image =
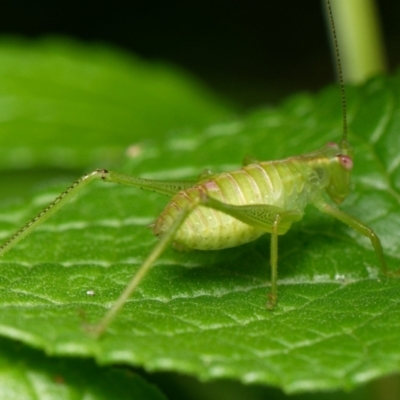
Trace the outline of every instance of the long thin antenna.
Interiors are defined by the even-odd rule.
[[[344,81],[343,76],[342,66],[340,56],[338,43],[336,31],[331,6],[330,0],[327,0],[327,7],[330,20],[331,27],[334,46],[336,58],[337,68],[341,93],[342,103],[343,133],[342,131],[343,136],[340,142],[340,149],[348,149],[347,132],[347,112],[346,97]]]

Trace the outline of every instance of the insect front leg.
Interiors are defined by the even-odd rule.
[[[287,232],[293,222],[300,220],[303,216],[303,212],[293,211],[285,211],[277,206],[258,204],[241,206],[231,205],[216,200],[204,195],[202,201],[202,205],[216,209],[225,213],[255,228],[271,233],[271,246],[270,251],[271,273],[271,290],[268,296],[267,309],[273,309],[276,304],[277,298],[278,245],[278,236]]]
[[[327,203],[323,202],[318,202],[314,205],[322,212],[328,214],[344,223],[352,228],[364,236],[370,239],[379,260],[383,274],[389,275],[386,262],[384,255],[383,249],[379,238],[373,230],[367,226],[362,222],[356,218],[350,215]]]

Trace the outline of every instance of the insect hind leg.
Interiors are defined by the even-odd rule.
[[[85,187],[92,182],[96,180],[101,180],[105,182],[114,183],[137,187],[142,189],[156,192],[168,196],[172,196],[179,191],[186,189],[192,186],[194,182],[186,181],[167,181],[149,180],[102,169],[101,168],[82,176],[57,197],[46,207],[42,210],[19,230],[10,237],[4,244],[0,246],[0,256],[2,256],[13,247],[21,240],[28,235],[38,226],[54,214],[66,204]]]
[[[0,256],[2,256],[13,247],[21,240],[28,235],[38,226],[54,214],[66,204],[86,186],[94,180],[103,179],[108,172],[105,170],[96,170],[83,176],[76,181],[57,197],[46,207],[42,210],[19,230],[10,237],[4,244],[0,246]]]
[[[96,337],[100,336],[107,328],[129,298],[157,260],[168,246],[173,242],[176,234],[183,223],[193,210],[200,205],[209,207],[226,213],[252,226],[256,226],[272,234],[271,247],[271,261],[272,269],[271,292],[269,296],[268,308],[272,309],[276,303],[277,293],[277,261],[278,257],[277,242],[278,235],[284,233],[288,228],[292,222],[301,218],[302,214],[294,212],[284,212],[277,207],[265,205],[234,206],[223,203],[209,197],[205,194],[200,194],[200,196],[190,202],[186,208],[182,209],[169,229],[162,234],[159,241],[140,267],[128,285],[100,322],[96,326],[87,327],[89,332]],[[280,230],[286,224],[285,231]]]

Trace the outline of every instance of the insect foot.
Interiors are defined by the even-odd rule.
[[[268,300],[266,306],[267,309],[272,311],[275,308],[277,300],[277,296],[276,295],[272,293],[268,293],[267,298],[268,296]]]

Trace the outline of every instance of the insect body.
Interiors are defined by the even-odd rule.
[[[174,241],[188,248],[203,250],[213,250],[237,246],[256,239],[267,232],[272,234],[275,215],[280,214],[280,219],[277,228],[280,235],[287,232],[292,222],[302,218],[306,205],[320,200],[323,190],[327,189],[336,203],[341,203],[347,194],[348,184],[342,189],[343,182],[347,182],[352,165],[351,158],[342,154],[338,146],[334,144],[330,144],[316,152],[284,160],[253,163],[233,172],[219,174],[199,182],[192,187],[178,193],[174,196],[156,221],[153,231],[157,235],[165,233],[182,210],[198,199],[203,199],[204,204],[214,204],[214,208],[199,206],[189,215],[174,237]],[[339,177],[334,179],[338,173]]]
[[[91,181],[99,179],[109,182],[133,186],[157,192],[172,198],[153,225],[153,231],[160,239],[153,250],[145,260],[124,291],[100,322],[92,330],[97,335],[104,331],[160,255],[170,243],[174,243],[179,247],[206,250],[219,249],[237,246],[255,239],[265,233],[271,233],[271,243],[270,258],[272,275],[271,286],[267,307],[271,309],[275,306],[277,298],[278,237],[286,233],[294,222],[300,220],[303,216],[305,207],[309,204],[316,206],[319,210],[336,218],[370,239],[379,259],[383,272],[388,273],[380,241],[374,231],[358,220],[326,202],[326,194],[336,204],[342,203],[349,191],[350,174],[353,166],[352,157],[352,150],[347,140],[344,86],[340,78],[344,112],[343,137],[339,144],[331,143],[314,152],[277,161],[259,162],[252,162],[233,172],[217,174],[203,174],[198,182],[176,181],[172,182],[143,179],[105,170],[97,170],[79,179],[24,227],[13,235],[0,249],[0,257],[35,228],[59,209],[70,199]]]

